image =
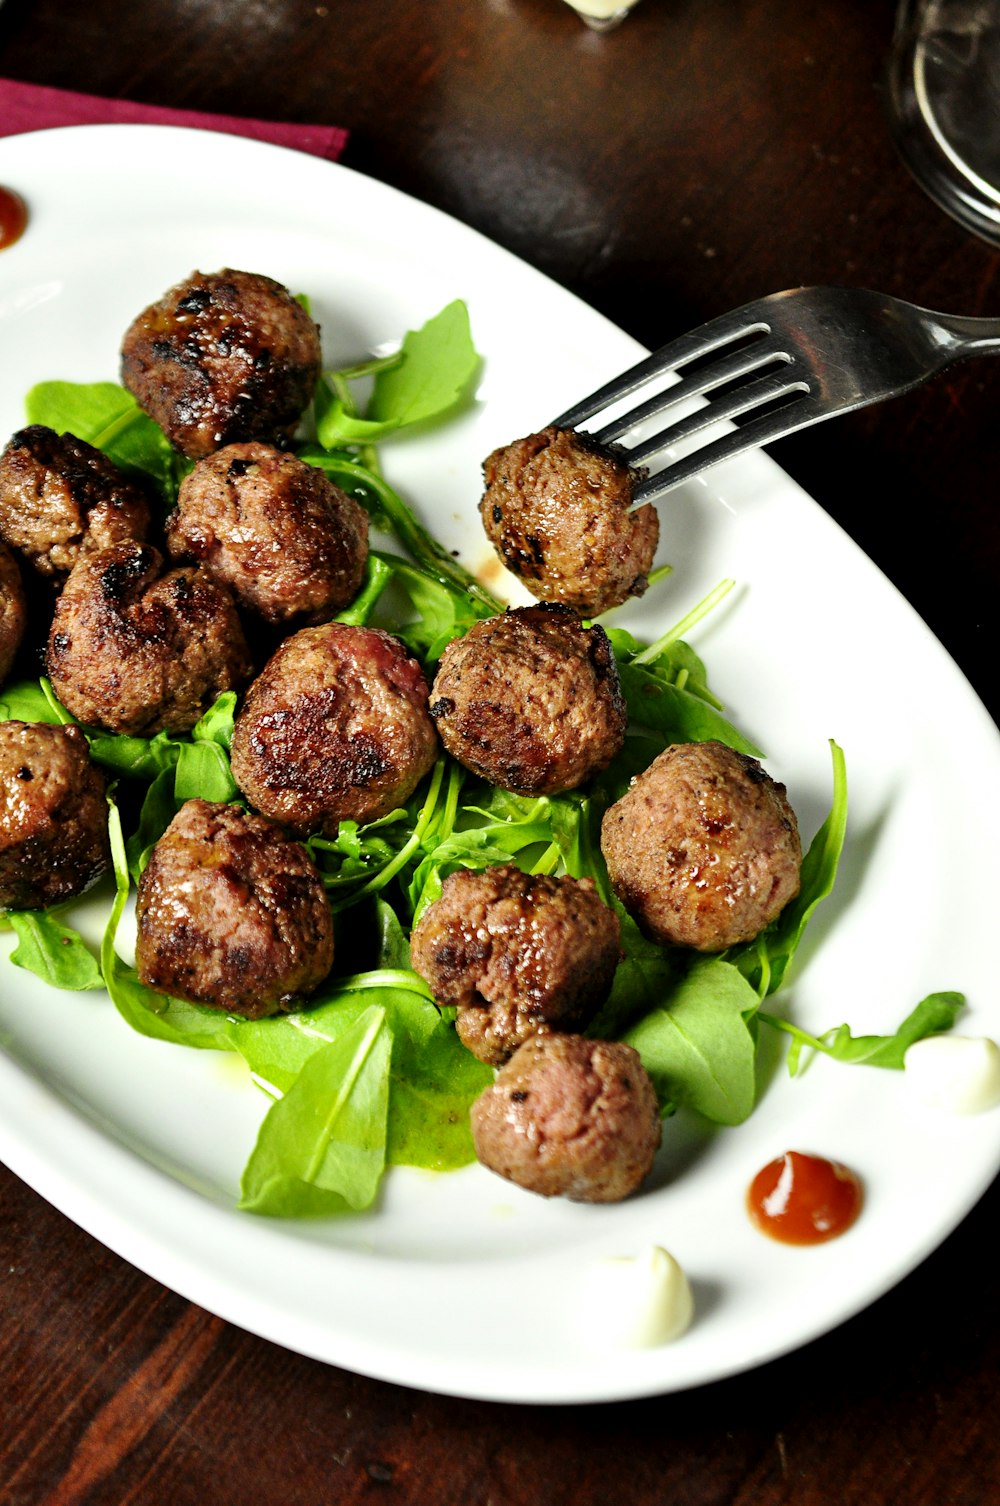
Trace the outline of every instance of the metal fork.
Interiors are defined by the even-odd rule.
[[[657,390],[592,433],[603,443],[617,443],[650,420],[667,413],[667,423],[623,446],[637,468],[724,420],[742,419],[740,426],[676,458],[641,481],[634,491],[635,506],[655,500],[677,485],[709,467],[835,415],[861,408],[910,390],[959,359],[1000,350],[1000,319],[974,318],[932,312],[877,292],[837,287],[809,287],[776,293],[715,319],[665,345],[554,420],[556,427],[577,428],[634,394],[659,382]],[[671,417],[669,410],[696,402],[694,410]],[[696,371],[685,371],[694,361],[703,361]]]

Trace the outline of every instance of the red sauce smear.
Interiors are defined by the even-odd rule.
[[[0,251],[13,244],[23,234],[27,221],[27,210],[24,201],[12,191],[0,185]]]
[[[846,1166],[822,1157],[789,1151],[767,1165],[754,1177],[747,1192],[747,1207],[751,1220],[758,1229],[781,1242],[797,1245],[811,1245],[825,1242],[845,1232],[854,1222],[860,1211],[863,1198],[860,1178]]]

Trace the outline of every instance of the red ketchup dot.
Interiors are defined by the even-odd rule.
[[[27,210],[23,200],[12,191],[0,185],[0,251],[11,245],[23,234],[27,221]]]
[[[845,1165],[825,1158],[790,1150],[769,1163],[756,1174],[747,1191],[747,1207],[751,1220],[757,1228],[778,1241],[798,1245],[810,1245],[825,1242],[845,1232],[855,1221],[862,1206],[862,1187],[859,1177]]]

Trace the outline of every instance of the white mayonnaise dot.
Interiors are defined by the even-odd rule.
[[[590,1342],[607,1347],[651,1348],[675,1340],[687,1329],[693,1316],[694,1304],[688,1280],[675,1258],[660,1246],[651,1245],[636,1256],[603,1258],[593,1262],[584,1276],[584,1298],[579,1311],[580,1321]]]
[[[917,1098],[928,1106],[956,1114],[976,1114],[1000,1105],[1000,1046],[990,1038],[941,1035],[926,1038],[911,1045],[905,1055],[905,1081]]]

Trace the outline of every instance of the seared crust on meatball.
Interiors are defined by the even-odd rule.
[[[24,590],[17,562],[4,543],[0,540],[0,685],[4,681],[12,666],[24,634],[27,617]]]
[[[578,1032],[586,1027],[609,993],[621,951],[618,916],[601,901],[591,880],[526,874],[514,865],[499,865],[482,872],[460,869],[444,879],[441,897],[426,910],[411,935],[412,966],[428,983],[439,1005],[458,1007],[456,1026],[461,1040],[478,1058],[491,1065],[502,1065],[519,1045],[544,1026]]]
[[[312,397],[321,367],[319,331],[308,314],[281,283],[258,274],[226,269],[214,274],[194,273],[137,316],[124,336],[121,357],[121,380],[143,409],[161,426],[173,446],[192,459],[199,459],[230,442],[257,439],[279,443],[289,438]]]
[[[603,817],[601,843],[614,891],[650,938],[711,953],[755,938],[800,890],[801,845],[795,816],[787,800],[785,787],[772,779],[758,761],[717,742],[672,745],[659,755]]]
[[[47,646],[47,670],[61,702],[82,722],[111,731],[142,735],[189,730],[222,692],[240,687],[252,669],[239,617],[226,589],[201,570],[186,566],[161,576],[163,559],[153,547],[136,543],[121,543],[78,562],[58,599]]]
[[[569,607],[545,602],[537,606],[516,608],[475,624],[465,636],[450,643],[443,654],[432,689],[431,712],[447,750],[466,767],[501,788],[521,793],[551,794],[577,787],[608,765],[623,745],[628,718],[610,642],[601,627],[584,628]]]
[[[575,1201],[606,1203],[619,1201],[636,1190],[650,1170],[663,1133],[654,1087],[636,1051],[625,1043],[591,1040],[578,1035],[540,1033],[522,1045],[471,1107],[470,1118],[477,1158],[491,1170],[522,1187],[546,1197],[564,1195]]]
[[[14,433],[0,456],[0,536],[43,576],[63,578],[81,555],[96,552],[122,539],[146,539],[150,521],[149,501],[143,488],[118,469],[102,452],[69,433],[61,435],[43,425],[33,425]]]
[[[0,907],[15,909],[42,908],[84,892],[105,870],[109,861],[105,776],[90,760],[86,738],[79,727],[12,721],[0,722]]]
[[[503,562],[538,599],[564,602],[584,617],[593,617],[645,591],[659,536],[658,514],[650,504],[631,511],[634,487],[642,474],[630,467],[624,454],[602,445],[584,433],[550,427],[494,451],[484,463],[485,492],[479,507],[486,532]]]
[[[372,822],[405,802],[435,761],[439,743],[427,708],[428,690],[421,668],[398,640],[382,630],[332,623],[300,630],[282,644],[250,687],[235,726],[231,752],[232,771],[240,788],[256,809],[301,835],[317,830],[333,836],[341,819]]]
[[[294,1008],[315,991],[332,967],[334,949],[332,918],[321,877],[304,848],[271,823],[231,805],[195,799],[185,803],[154,848],[138,885],[136,966],[140,981],[153,990],[253,1019]]]
[[[348,605],[361,585],[368,553],[368,519],[364,509],[316,468],[287,453],[258,442],[230,445],[198,462],[180,485],[177,507],[167,524],[167,546],[172,558],[199,562],[230,588],[239,605],[277,626],[294,620],[323,622]]]

